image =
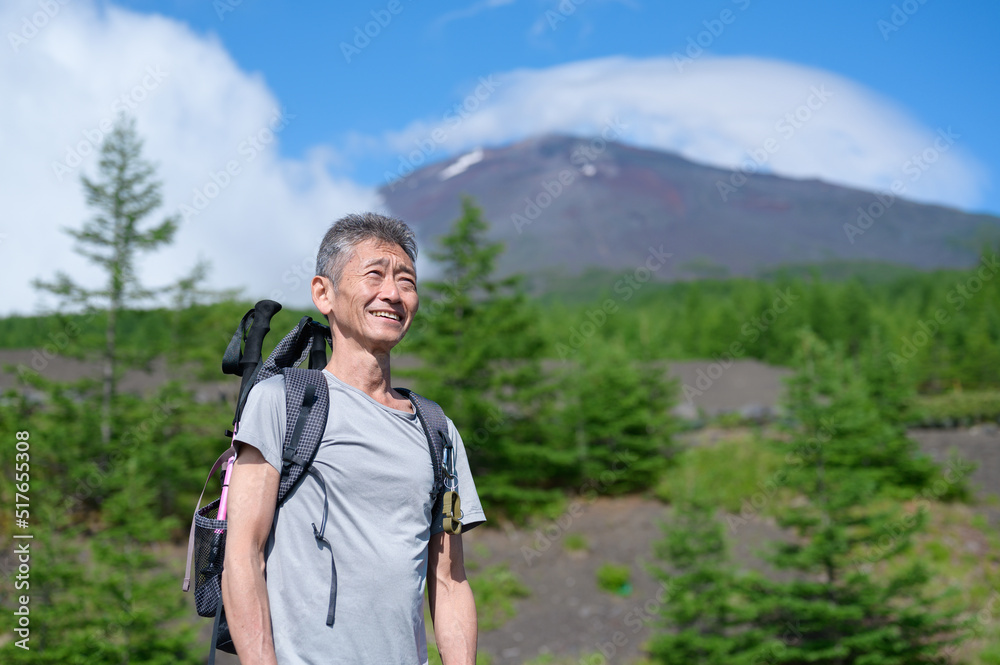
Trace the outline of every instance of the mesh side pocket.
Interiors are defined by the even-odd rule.
[[[218,608],[222,601],[221,588],[221,577],[224,560],[226,533],[226,521],[216,519],[220,500],[216,500],[198,510],[195,516],[194,575],[196,610],[201,617],[214,617]]]

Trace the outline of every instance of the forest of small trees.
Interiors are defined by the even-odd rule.
[[[972,627],[977,606],[949,592],[926,566],[905,556],[927,525],[925,508],[914,508],[943,472],[907,437],[907,426],[995,421],[1000,413],[1000,302],[995,253],[987,247],[975,268],[934,272],[861,270],[840,279],[800,270],[750,278],[647,284],[627,296],[613,288],[619,275],[594,272],[567,278],[565,287],[539,292],[522,276],[499,276],[496,267],[504,247],[489,240],[489,224],[473,201],[466,200],[449,233],[425,250],[441,268],[439,279],[420,282],[421,312],[397,353],[419,360],[402,376],[440,403],[463,434],[483,502],[494,523],[557,514],[574,494],[654,493],[688,455],[676,434],[699,423],[679,420],[671,409],[686,396],[666,371],[672,360],[753,358],[794,369],[780,419],[752,425],[766,453],[779,460],[780,492],[768,509],[792,539],[774,544],[767,555],[783,581],[744,572],[727,555],[733,520],[747,519],[704,492],[675,492],[665,504],[665,536],[657,551],[658,573],[672,588],[647,651],[656,663],[957,663],[957,644],[983,636]],[[37,286],[75,305],[58,314],[0,319],[0,348],[44,349],[101,363],[101,377],[60,384],[29,364],[11,368],[19,385],[0,399],[0,432],[30,432],[31,650],[17,647],[15,634],[0,637],[4,663],[197,663],[204,655],[193,614],[179,588],[181,562],[166,555],[186,538],[189,517],[208,466],[225,446],[222,432],[232,419],[232,404],[194,399],[198,382],[223,380],[218,367],[226,342],[251,300],[203,291],[204,268],[159,288],[139,283],[136,268],[143,254],[171,242],[177,220],[150,220],[160,203],[159,187],[133,126],[124,120],[104,144],[96,178],[82,180],[94,217],[73,233],[82,251],[105,271],[107,283],[94,287],[59,274]],[[121,374],[164,361],[171,377],[149,394],[129,394],[118,388]],[[271,345],[306,312],[284,311],[273,320]],[[15,505],[15,466],[5,463],[1,497],[7,506]],[[935,502],[972,500],[961,481],[932,497]],[[8,555],[0,563],[13,590],[17,562]],[[5,537],[18,531],[11,510],[0,516]],[[609,483],[601,475],[620,458],[630,461]],[[18,604],[13,592],[2,600],[8,618]]]

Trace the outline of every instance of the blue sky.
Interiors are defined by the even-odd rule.
[[[248,298],[301,299],[319,238],[329,223],[344,213],[383,206],[377,187],[415,167],[546,132],[594,134],[613,124],[626,143],[677,152],[689,159],[725,168],[757,170],[880,191],[900,180],[904,197],[969,210],[1000,214],[1000,134],[994,124],[1000,52],[994,29],[1000,24],[1000,3],[982,1],[904,0],[654,2],[647,0],[481,0],[447,3],[406,0],[277,3],[260,0],[9,0],[0,5],[0,88],[5,94],[0,109],[0,202],[7,214],[0,224],[0,314],[52,307],[29,284],[61,267],[84,280],[100,277],[59,230],[89,216],[78,179],[95,171],[97,145],[120,109],[132,114],[164,186],[162,214],[179,214],[183,221],[174,246],[142,260],[142,277],[151,284],[168,282],[202,258],[213,263],[211,287],[241,287]],[[766,145],[777,146],[763,161],[750,161]]]

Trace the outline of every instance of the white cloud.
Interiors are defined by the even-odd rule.
[[[815,178],[868,190],[888,189],[895,179],[902,180],[907,198],[971,208],[980,203],[986,172],[965,150],[960,126],[951,128],[960,135],[945,151],[934,150],[937,131],[949,128],[925,127],[891,102],[855,82],[830,72],[783,62],[751,58],[704,58],[679,65],[671,58],[638,59],[615,57],[573,63],[540,70],[517,70],[495,76],[501,85],[460,122],[416,121],[398,131],[387,132],[380,138],[386,148],[405,154],[426,143],[433,129],[444,130],[446,137],[436,143],[453,155],[480,145],[495,145],[546,132],[597,134],[615,116],[628,125],[623,139],[632,144],[675,151],[692,160],[726,168],[739,168],[747,163],[750,152],[770,147],[763,169],[777,174],[799,178]],[[907,161],[926,150],[937,161],[923,168]]]
[[[72,239],[59,229],[79,226],[88,216],[79,181],[80,172],[95,176],[98,136],[121,108],[131,106],[145,144],[145,156],[158,165],[158,178],[164,182],[164,206],[155,212],[155,221],[193,202],[195,188],[210,195],[216,192],[212,177],[233,161],[240,169],[201,211],[183,222],[173,246],[141,259],[142,277],[149,285],[168,283],[189,269],[200,255],[212,262],[211,287],[244,287],[247,297],[274,297],[288,304],[308,303],[307,287],[318,242],[330,222],[342,214],[379,205],[373,191],[328,175],[329,149],[317,148],[301,161],[280,158],[276,149],[281,133],[268,133],[276,112],[294,124],[295,109],[284,109],[259,76],[241,71],[216,38],[197,35],[181,23],[159,16],[142,15],[115,8],[97,9],[89,0],[78,0],[61,6],[30,39],[12,44],[8,31],[18,34],[41,7],[31,0],[4,3],[0,13],[3,41],[0,45],[0,88],[6,92],[0,111],[0,208],[6,213],[0,224],[0,314],[33,312],[43,298],[29,286],[33,277],[50,278],[58,268],[97,287],[100,274],[72,250]],[[72,152],[88,152],[78,167]],[[256,134],[260,150],[250,141]]]

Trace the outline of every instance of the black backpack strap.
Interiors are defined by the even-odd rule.
[[[319,543],[331,552],[331,585],[326,625],[333,626],[337,593],[337,576],[332,547],[324,535],[327,521],[326,508],[326,487],[321,475],[313,469],[312,465],[325,430],[329,411],[329,390],[327,380],[322,370],[289,367],[283,370],[286,395],[286,429],[282,453],[282,467],[278,495],[278,508],[282,506],[294,488],[307,474],[312,476],[319,482],[324,494],[324,513],[319,527],[312,523],[313,535]],[[315,346],[310,351],[315,352]]]
[[[446,459],[446,448],[451,449],[451,443],[447,436],[448,428],[447,419],[441,407],[436,403],[408,389],[401,388],[394,389],[408,399],[413,404],[416,415],[423,428],[428,441],[434,469],[435,484],[432,494],[437,496],[444,491],[445,481],[445,466],[450,460],[451,464],[451,473],[454,477],[454,459]]]
[[[321,369],[325,364],[326,346],[331,344],[329,327],[314,321],[309,316],[304,316],[293,330],[288,333],[277,345],[260,368],[254,382],[259,382],[283,372],[285,368],[297,367],[309,355],[311,369]],[[324,364],[318,366],[319,361]]]
[[[325,430],[329,411],[329,390],[326,378],[321,370],[304,369],[289,367],[283,370],[286,395],[286,430],[283,444],[281,477],[278,493],[278,506],[283,503],[290,492],[301,479],[313,461]]]
[[[458,481],[456,469],[456,452],[448,435],[448,421],[441,408],[437,403],[407,389],[397,388],[395,389],[410,400],[427,438],[434,468],[435,484],[431,495],[435,497],[435,506],[440,505],[444,513],[443,522],[445,532],[452,534],[461,534],[461,510],[458,492]]]
[[[311,466],[306,472],[318,481],[323,491],[323,499],[324,509],[320,527],[318,529],[315,523],[311,524],[314,536],[320,549],[324,546],[330,551],[331,561],[331,584],[329,596],[328,611],[326,619],[326,625],[331,627],[334,623],[338,584],[336,566],[331,543],[325,536],[325,530],[327,522],[327,508],[328,504],[326,487],[321,475]]]
[[[223,613],[223,604],[220,599],[215,615],[212,630],[212,634],[209,655],[207,665],[215,665],[216,653],[219,643],[221,614]]]

